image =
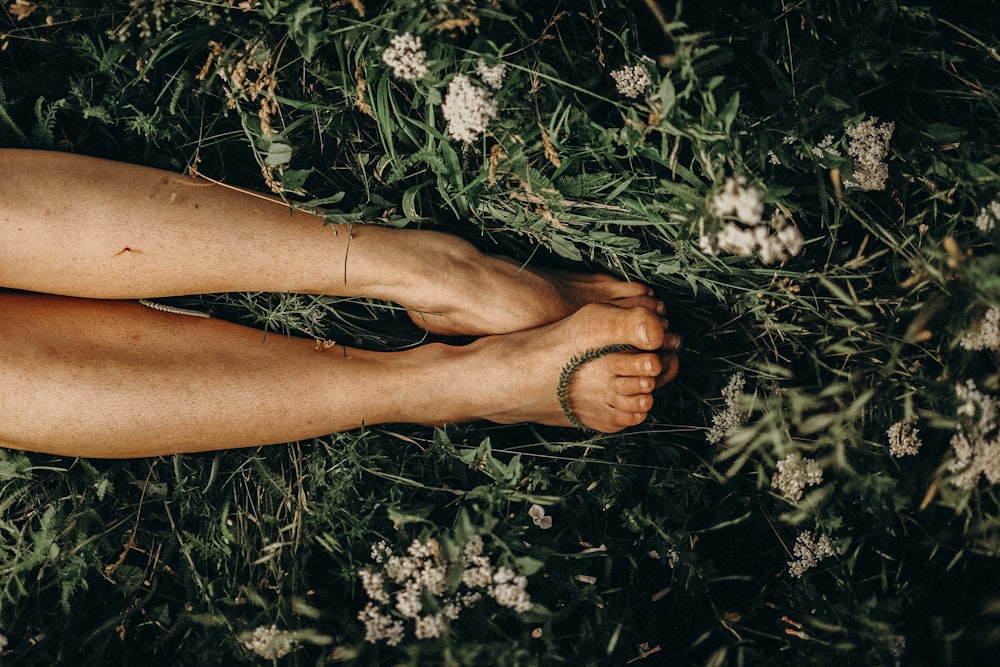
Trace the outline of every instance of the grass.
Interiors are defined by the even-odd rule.
[[[0,633],[3,664],[241,664],[295,646],[280,664],[941,664],[978,664],[995,652],[1000,598],[995,429],[976,426],[994,407],[986,398],[966,409],[954,386],[970,381],[991,400],[1000,387],[995,349],[969,350],[960,343],[999,302],[997,231],[976,227],[1000,192],[996,138],[1000,124],[998,13],[990,2],[908,5],[887,0],[709,5],[690,3],[348,2],[277,0],[249,3],[92,0],[88,2],[9,5],[0,34],[0,145],[61,149],[202,174],[285,196],[291,205],[325,205],[330,220],[441,229],[518,260],[627,276],[656,286],[686,344],[680,378],[662,391],[649,422],[618,436],[593,436],[568,429],[477,424],[436,429],[394,424],[257,450],[108,463],[0,451]],[[357,615],[369,600],[358,576],[380,540],[400,554],[414,541],[436,540],[456,591],[460,551],[476,535],[493,563],[526,576],[533,607],[523,614],[486,600],[462,612],[442,638],[371,644]],[[282,333],[398,349],[426,340],[390,304],[308,295],[235,293],[179,298],[177,304]],[[704,247],[728,221],[711,202],[738,175],[759,198],[773,234],[785,219],[803,238],[802,250],[775,263]],[[510,66],[486,134],[470,144],[450,140],[440,107],[454,73],[473,74],[480,58]],[[848,185],[865,175],[847,130],[871,118],[893,123],[884,189],[864,190]],[[380,57],[393,34],[421,35],[429,56],[427,75],[413,82],[396,79]],[[652,82],[636,100],[620,96],[609,73],[625,65],[644,67]],[[900,420],[919,429],[919,453],[894,457],[886,431]],[[780,470],[793,469],[796,454],[823,472],[796,500]],[[964,485],[955,437],[968,436],[987,475]],[[835,556],[803,552],[802,532],[829,538]],[[255,629],[273,627],[285,635],[248,647]],[[721,396],[736,372],[746,378],[742,395]],[[553,520],[545,531],[527,513],[537,503]],[[716,442],[706,439],[714,422],[727,425]]]

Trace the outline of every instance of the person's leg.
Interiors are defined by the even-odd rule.
[[[313,341],[271,335],[222,321],[155,312],[135,303],[0,292],[0,442],[2,446],[55,454],[94,457],[134,457],[289,442],[370,424],[393,422],[436,424],[482,419],[505,423],[528,421],[556,425],[568,424],[556,393],[561,372],[570,357],[619,342],[652,352],[626,351],[601,357],[581,367],[569,382],[568,403],[582,423],[601,431],[615,431],[642,421],[652,404],[651,390],[675,374],[677,338],[663,332],[663,321],[646,309],[590,304],[565,320],[531,331],[482,338],[467,346],[429,345],[399,353],[373,353],[335,346],[324,350]]]
[[[588,302],[606,302],[663,311],[646,286],[601,276],[533,272],[498,258],[485,256],[464,240],[440,233],[359,225],[323,225],[320,216],[292,210],[280,200],[169,172],[56,152],[0,149],[0,285],[24,290],[90,298],[125,299],[231,291],[272,291],[372,297],[396,302],[409,309],[417,324],[436,333],[477,335],[521,330],[560,320]]]

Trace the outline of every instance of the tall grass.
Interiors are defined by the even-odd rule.
[[[661,391],[649,422],[618,436],[591,436],[567,429],[476,424],[438,429],[390,425],[257,450],[108,463],[0,451],[0,629],[4,664],[217,664],[272,659],[288,664],[981,664],[998,644],[1000,542],[997,339],[988,314],[1000,304],[998,133],[1000,126],[1000,14],[990,1],[913,6],[887,0],[715,3],[415,1],[94,2],[10,5],[0,31],[0,145],[67,150],[182,170],[282,194],[292,206],[323,205],[330,220],[442,229],[524,262],[614,273],[655,285],[685,341],[680,378]],[[435,545],[451,592],[461,591],[462,547],[481,538],[490,563],[526,577],[532,609],[518,612],[488,597],[462,610],[440,637],[419,639],[392,599],[384,608],[406,627],[399,645],[367,641],[359,613],[370,600],[358,573],[380,571],[371,549],[382,541],[398,557],[414,542]],[[274,331],[396,350],[426,340],[389,304],[317,296],[253,294],[195,295],[180,302]],[[508,66],[487,130],[470,143],[452,139],[441,108],[458,73],[478,79],[478,61]],[[415,80],[397,79],[382,54],[402,32],[422,38],[428,72]],[[803,245],[767,258],[764,245],[743,257],[726,229],[798,232]],[[634,99],[621,94],[611,73],[627,66],[650,79]],[[891,132],[885,154],[856,134],[867,123]],[[729,194],[761,207],[752,222],[724,206]],[[424,612],[437,611],[444,598],[424,591]],[[536,504],[552,519],[546,530],[528,512]]]

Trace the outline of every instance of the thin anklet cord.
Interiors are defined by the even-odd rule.
[[[572,426],[585,430],[592,430],[580,421],[570,408],[567,397],[569,385],[574,374],[584,365],[594,360],[618,352],[633,349],[633,346],[626,344],[615,344],[607,346],[588,350],[571,358],[561,372],[557,390],[557,394],[563,413]]]

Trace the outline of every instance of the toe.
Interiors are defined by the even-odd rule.
[[[632,296],[618,298],[611,301],[612,304],[623,308],[632,308],[637,307],[649,310],[661,316],[666,313],[666,306],[662,301],[648,294],[644,295]]]
[[[617,395],[612,399],[611,403],[613,407],[622,412],[629,413],[646,413],[652,408],[653,398],[648,394],[626,395]]]
[[[654,389],[656,380],[654,377],[629,375],[616,377],[612,382],[612,389],[618,394],[628,396],[639,394],[648,394]]]
[[[640,424],[646,419],[647,415],[646,411],[638,412],[633,412],[616,410],[613,419],[618,431],[619,430]]]
[[[619,376],[651,377],[656,378],[663,372],[663,364],[660,356],[652,353],[617,354],[613,364],[613,372]]]
[[[679,360],[677,355],[669,351],[659,359],[661,369],[656,378],[656,386],[661,387],[673,380],[679,372]]]

